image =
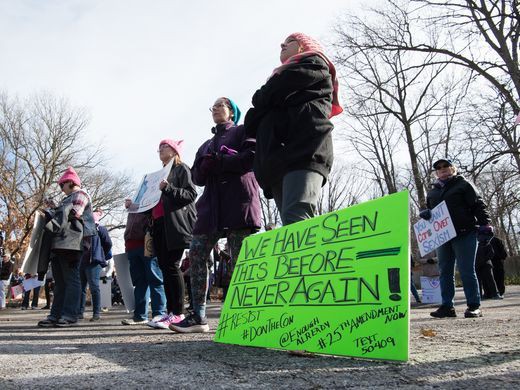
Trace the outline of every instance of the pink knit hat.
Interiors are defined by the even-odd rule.
[[[332,109],[329,117],[332,117],[341,113],[343,109],[339,100],[339,83],[336,74],[336,70],[333,64],[325,54],[323,47],[313,38],[301,32],[297,32],[289,35],[290,38],[294,38],[298,43],[302,50],[302,52],[289,58],[279,67],[274,70],[273,74],[279,73],[292,63],[297,63],[302,59],[308,56],[316,54],[323,58],[327,63],[332,79],[333,86]]]
[[[74,169],[74,168],[69,166],[65,172],[58,181],[58,185],[69,181],[73,182],[77,186],[81,187],[81,181],[78,175]]]
[[[295,39],[304,52],[311,51],[315,52],[324,53],[324,51],[321,45],[313,38],[303,33],[297,32],[290,35],[288,36]]]
[[[180,157],[181,155],[183,140],[175,141],[171,139],[165,139],[160,142],[159,147],[164,144],[170,146],[179,156]]]

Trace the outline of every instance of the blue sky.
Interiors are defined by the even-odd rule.
[[[279,44],[293,31],[301,31],[320,39],[325,45],[334,38],[332,29],[337,17],[345,13],[354,2],[349,0],[247,1],[149,1],[119,0],[15,1],[0,0],[0,51],[3,55],[0,64],[0,90],[22,98],[43,91],[69,99],[73,105],[85,108],[90,116],[89,135],[94,143],[102,143],[114,169],[132,174],[137,182],[144,173],[157,170],[160,165],[156,151],[158,143],[163,138],[185,139],[184,159],[190,166],[198,146],[211,136],[212,119],[208,108],[218,96],[228,96],[235,100],[244,114],[249,106],[251,97],[278,64]]]

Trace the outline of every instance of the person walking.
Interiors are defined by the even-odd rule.
[[[221,237],[226,237],[230,248],[231,264],[230,274],[232,273],[244,238],[260,229],[261,223],[261,211],[258,185],[252,171],[255,144],[254,139],[247,138],[243,126],[237,124],[240,118],[240,110],[232,100],[226,97],[219,97],[210,109],[215,125],[212,129],[213,137],[202,144],[197,152],[192,169],[195,185],[204,186],[204,192],[196,204],[198,217],[195,226],[189,254],[190,260],[193,313],[180,322],[170,325],[171,330],[182,333],[209,332],[206,315],[206,302],[210,264],[210,253]]]
[[[433,165],[437,178],[427,196],[427,204],[428,208],[420,212],[420,217],[427,220],[431,219],[432,215],[431,210],[445,200],[457,236],[436,249],[439,264],[442,305],[430,315],[437,318],[456,317],[456,312],[454,308],[455,282],[454,276],[455,262],[458,267],[462,281],[467,304],[467,308],[464,313],[465,318],[473,318],[483,316],[480,308],[481,298],[479,292],[479,286],[475,270],[475,260],[477,248],[477,235],[488,235],[492,233],[487,207],[473,185],[462,176],[457,173],[457,169],[451,160],[444,158],[436,161]]]
[[[331,133],[333,128],[330,118],[343,112],[338,97],[339,90],[335,67],[325,54],[320,44],[312,38],[302,33],[293,33],[287,37],[281,45],[280,60],[282,65],[276,68],[268,80],[254,95],[252,99],[253,108],[248,111],[244,124],[248,138],[256,138],[256,154],[254,164],[254,174],[267,199],[274,198],[284,226],[314,216],[321,188],[326,182],[333,163],[333,146]]]
[[[164,139],[159,144],[159,157],[164,167],[171,162],[172,166],[167,178],[161,181],[159,187],[162,193],[159,203],[152,210],[152,233],[154,249],[163,275],[164,287],[166,296],[167,314],[157,321],[152,320],[147,324],[154,328],[166,329],[172,324],[184,320],[184,301],[185,289],[183,276],[180,266],[184,250],[188,248],[192,240],[192,233],[196,218],[194,202],[197,196],[196,190],[192,180],[190,168],[182,162],[181,157],[182,141],[177,141],[170,139]]]

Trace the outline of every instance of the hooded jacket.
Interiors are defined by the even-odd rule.
[[[325,183],[333,163],[333,147],[331,133],[333,125],[329,119],[332,109],[333,82],[328,65],[319,55],[311,55],[275,74],[255,93],[252,100],[253,106],[247,113],[244,124],[248,137],[256,138],[256,153],[254,165],[255,175],[267,198],[272,198],[271,187],[282,180],[286,173],[296,170],[311,170],[321,174]]]

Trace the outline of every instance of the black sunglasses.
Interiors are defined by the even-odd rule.
[[[438,170],[449,167],[451,166],[448,164],[443,164],[441,165],[436,165],[438,166],[434,169]]]

